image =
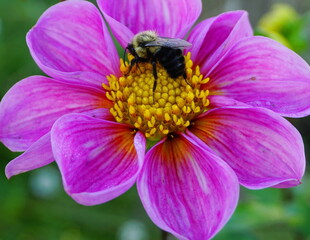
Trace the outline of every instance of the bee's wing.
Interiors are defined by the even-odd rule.
[[[145,47],[150,47],[157,46],[173,48],[186,48],[192,46],[192,44],[182,39],[173,38],[157,37],[159,38],[155,41],[149,42],[145,44]]]

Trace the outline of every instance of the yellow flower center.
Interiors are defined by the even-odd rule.
[[[170,77],[165,69],[159,64],[157,64],[157,85],[153,93],[153,88],[155,79],[153,75],[153,66],[149,63],[141,63],[137,64],[130,70],[128,63],[124,63],[123,59],[120,59],[120,69],[124,76],[118,78],[113,75],[107,77],[109,85],[102,84],[107,91],[106,97],[113,102],[113,107],[109,108],[111,113],[117,122],[129,124],[133,126],[144,133],[146,137],[151,140],[158,140],[165,136],[174,132],[184,131],[191,123],[191,120],[206,110],[209,104],[208,95],[210,91],[200,89],[201,84],[206,84],[210,78],[203,78],[199,66],[193,67],[193,63],[190,57],[190,52],[185,56],[186,74],[187,78],[186,80],[181,76],[175,79]],[[133,56],[129,56],[130,60]]]

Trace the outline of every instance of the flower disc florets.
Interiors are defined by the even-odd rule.
[[[210,91],[200,89],[201,84],[207,83],[209,79],[202,76],[198,65],[193,70],[193,63],[190,57],[190,52],[185,57],[186,72],[187,78],[186,80],[181,76],[175,79],[171,78],[163,67],[157,63],[157,85],[153,93],[153,88],[155,79],[153,75],[153,66],[149,63],[140,63],[135,65],[130,71],[129,63],[125,63],[121,58],[120,70],[124,74],[119,78],[113,75],[108,76],[109,86],[103,84],[103,87],[107,90],[106,97],[113,102],[113,107],[109,110],[117,122],[129,124],[145,133],[146,138],[159,139],[171,133],[179,131],[183,131],[191,124],[191,120],[206,110],[209,104],[208,95]]]

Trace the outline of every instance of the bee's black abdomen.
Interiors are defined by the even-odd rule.
[[[164,67],[171,78],[176,78],[180,76],[184,76],[185,72],[185,61],[181,49],[176,49],[164,47],[163,47],[154,55],[160,64]]]

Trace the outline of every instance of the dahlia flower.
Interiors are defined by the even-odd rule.
[[[120,59],[104,20],[99,10],[90,2],[79,0],[69,0],[54,5],[45,12],[27,35],[27,42],[33,59],[47,76],[31,76],[22,80],[12,87],[3,98],[0,105],[0,139],[11,151],[25,151],[20,156],[10,162],[5,169],[7,177],[41,167],[55,161],[60,169],[65,191],[78,203],[86,205],[101,204],[123,194],[136,183],[139,196],[148,215],[157,226],[180,239],[198,240],[211,238],[222,228],[232,215],[238,202],[240,185],[252,189],[260,189],[270,187],[291,187],[300,184],[305,168],[305,159],[303,143],[300,134],[284,117],[302,117],[310,114],[310,67],[302,58],[287,48],[269,38],[253,36],[246,11],[227,12],[199,23],[189,32],[201,12],[201,0],[109,1],[97,0],[99,7],[117,41],[125,48],[136,33],[146,30],[155,30],[160,37],[183,38],[189,33],[187,40],[193,46],[184,52],[186,80],[182,76],[175,79],[170,78],[163,66],[157,65],[157,87],[153,93],[154,78],[151,63],[140,63],[129,71],[129,64]]]

